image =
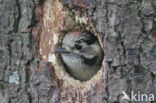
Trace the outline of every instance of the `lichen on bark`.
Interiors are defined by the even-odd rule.
[[[0,0],[0,102],[3,103],[60,103],[69,102],[102,103],[128,103],[128,101],[121,101],[123,91],[129,94],[132,90],[136,92],[140,91],[142,93],[152,93],[156,95],[155,89],[156,87],[156,69],[155,65],[156,61],[156,36],[155,31],[156,23],[156,19],[155,15],[156,11],[156,0],[85,0],[79,3],[78,0],[59,0],[61,1],[53,0]],[[73,10],[80,10],[82,12],[86,12],[94,28],[100,34],[102,45],[104,45],[105,59],[105,65],[107,69],[105,76],[107,76],[105,84],[101,81],[94,87],[86,93],[79,89],[75,93],[73,88],[62,88],[62,82],[56,78],[53,67],[50,63],[45,61],[48,53],[55,47],[44,47],[44,54],[42,51],[38,52],[40,47],[50,43],[48,42],[49,38],[43,39],[44,35],[37,36],[35,32],[39,32],[50,29],[43,34],[50,34],[49,36],[56,31],[51,31],[50,27],[46,28],[47,25],[51,25],[56,30],[60,30],[59,26],[64,24],[62,21],[64,11],[64,7]],[[14,75],[17,81],[19,77],[19,83],[12,82],[12,75],[16,74],[16,70],[20,77]],[[47,18],[47,21],[43,22],[41,18]],[[39,44],[40,40],[45,42],[45,44]],[[56,10],[55,15],[51,12]],[[53,11],[44,12],[50,9]],[[46,56],[41,57],[40,53]],[[54,18],[58,21],[53,22]],[[64,94],[62,93],[65,91],[69,91]],[[52,45],[55,41],[50,42]],[[42,21],[45,25],[41,25]],[[66,98],[67,94],[69,98]],[[50,18],[51,22],[48,21]]]

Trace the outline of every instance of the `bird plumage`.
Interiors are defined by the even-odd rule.
[[[76,79],[78,79],[84,81],[88,80],[97,73],[97,72],[100,68],[102,61],[103,57],[103,53],[100,45],[97,39],[94,35],[89,32],[85,31],[84,32],[78,31],[74,31],[67,33],[64,37],[62,43],[62,48],[65,52],[64,53],[60,53],[61,56],[67,70],[68,73]]]

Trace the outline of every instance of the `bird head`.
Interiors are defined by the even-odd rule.
[[[56,50],[55,53],[60,53],[58,54],[62,55],[77,57],[83,57],[89,59],[94,58],[96,56],[102,56],[102,51],[97,39],[91,32],[87,31],[72,31],[68,33],[64,36],[62,43],[62,47]]]
[[[68,72],[74,77],[77,79],[82,80],[89,80],[100,68],[102,61],[103,57],[103,53],[100,45],[97,39],[91,32],[87,31],[71,31],[66,34],[63,39],[61,48],[58,49],[53,53],[60,54]]]

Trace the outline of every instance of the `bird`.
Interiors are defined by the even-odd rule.
[[[72,30],[74,31],[67,32],[63,38],[62,42],[62,46],[53,52],[60,55],[65,66],[67,72],[73,77],[78,80],[82,81],[86,81],[91,79],[97,72],[102,64],[103,56],[104,55],[101,47],[99,43],[97,38],[94,35],[94,34],[89,31],[84,31]]]

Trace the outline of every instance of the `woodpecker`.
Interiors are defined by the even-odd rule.
[[[87,81],[88,80],[95,75],[100,68],[102,63],[103,57],[103,52],[101,47],[97,39],[91,32],[87,31],[69,31],[64,37],[62,41],[62,45],[61,48],[57,49],[54,53],[60,54],[61,57],[64,64],[66,68],[66,70],[70,75],[76,79],[83,81]]]

